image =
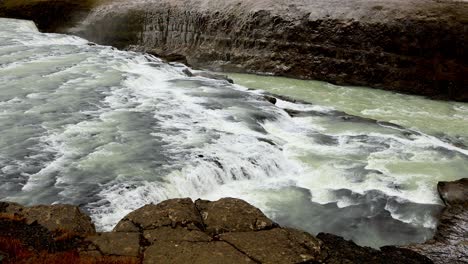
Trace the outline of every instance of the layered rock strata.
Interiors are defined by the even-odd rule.
[[[193,66],[217,71],[263,73],[306,79],[317,79],[339,84],[361,85],[439,98],[468,101],[468,71],[466,51],[466,40],[468,20],[468,3],[464,1],[402,0],[371,1],[363,0],[260,0],[150,0],[130,1],[120,0],[94,1],[92,8],[72,6],[80,16],[45,14],[43,6],[48,4],[53,10],[57,8],[57,2],[66,3],[71,1],[47,1],[41,1],[41,8],[2,8],[0,3],[0,15],[32,19],[37,21],[42,29],[63,31],[80,35],[98,43],[147,52],[169,59],[188,63]],[[74,21],[74,26],[64,30],[59,24]],[[85,18],[81,11],[87,8],[91,10]]]

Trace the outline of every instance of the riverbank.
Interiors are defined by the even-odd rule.
[[[29,260],[53,259],[55,263],[112,263],[165,263],[344,263],[431,263],[463,263],[466,259],[467,250],[468,178],[451,183],[445,182],[439,183],[439,192],[447,207],[440,216],[441,222],[433,240],[421,245],[410,245],[408,249],[390,246],[383,247],[379,250],[359,246],[334,235],[321,233],[316,237],[302,231],[281,226],[269,219],[258,209],[239,199],[226,198],[213,202],[204,200],[178,199],[167,200],[156,205],[150,204],[132,212],[122,219],[111,232],[96,232],[90,218],[74,206],[60,205],[24,207],[14,203],[0,202],[0,258],[6,263],[25,263]]]
[[[196,67],[219,71],[270,74],[297,78],[322,80],[337,84],[361,85],[441,99],[468,101],[467,69],[464,36],[468,11],[468,3],[459,1],[397,0],[373,2],[359,0],[330,2],[326,1],[225,1],[193,0],[188,3],[181,1],[163,1],[156,3],[149,1],[116,1],[94,1],[90,4],[76,6],[67,1],[39,1],[26,5],[0,6],[0,15],[35,20],[41,30],[77,34],[97,43],[146,52],[171,60],[180,61]],[[60,9],[68,11],[63,14]]]

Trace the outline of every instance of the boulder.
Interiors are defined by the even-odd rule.
[[[438,191],[440,196],[444,203],[448,206],[463,205],[468,203],[468,178],[464,178],[457,181],[451,182],[439,182],[437,186]]]
[[[82,212],[77,206],[69,205],[40,205],[29,207],[24,207],[15,203],[8,203],[2,202],[0,205],[0,212],[14,215],[23,219],[28,225],[36,223],[46,228],[51,232],[65,232],[83,236],[95,233],[95,227],[90,217]]]
[[[200,214],[191,199],[188,198],[184,199],[175,199],[167,200],[156,205],[152,204],[143,206],[143,207],[132,212],[119,222],[113,230],[117,232],[126,232],[137,227],[142,230],[148,230],[155,229],[159,227],[169,226],[174,228],[178,226],[184,227],[190,230],[201,230],[204,228]]]
[[[259,209],[240,199],[228,198],[224,198],[214,202],[202,200],[197,200],[195,203],[202,216],[207,233],[211,235],[215,235],[227,232],[241,232],[256,231],[270,229],[278,225],[265,216]]]

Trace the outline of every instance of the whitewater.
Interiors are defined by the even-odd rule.
[[[435,101],[433,105],[451,108],[440,120],[456,119],[437,130],[426,124],[437,121],[430,113],[431,101],[419,98],[429,110],[405,119],[388,114],[384,108],[354,110],[346,106],[354,103],[352,94],[337,98],[335,93],[344,89],[353,93],[351,88],[323,86],[318,90],[324,94],[319,102],[297,101],[274,94],[279,94],[306,99],[300,87],[270,89],[276,81],[269,79],[266,85],[255,87],[266,80],[234,75],[244,86],[221,80],[186,76],[187,67],[181,64],[169,64],[151,55],[120,50],[95,44],[74,36],[40,33],[33,22],[0,18],[0,199],[29,205],[66,203],[78,205],[91,216],[99,230],[110,230],[128,213],[148,203],[157,203],[170,198],[186,197],[214,200],[223,197],[242,198],[258,207],[280,224],[300,228],[315,234],[319,232],[335,233],[362,245],[377,246],[425,241],[433,235],[437,222],[437,214],[443,207],[436,190],[437,181],[465,178],[468,171],[468,151],[467,142],[468,104]],[[396,100],[394,107],[402,111],[415,112]],[[276,97],[274,104],[265,97]]]

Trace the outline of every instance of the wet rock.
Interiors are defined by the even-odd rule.
[[[232,84],[234,83],[234,81],[228,77],[228,76],[211,72],[205,71],[194,71],[192,72],[193,76],[202,77],[217,80],[222,80]]]
[[[93,246],[100,252],[104,255],[123,256],[138,257],[140,252],[140,237],[139,233],[110,232],[106,233],[99,233],[95,235],[87,237],[86,240],[91,243],[91,247]],[[96,250],[91,250],[92,252]]]
[[[277,103],[277,99],[275,97],[266,95],[264,97],[269,103],[270,101],[270,103],[275,105]]]
[[[201,264],[212,263],[227,264],[256,263],[227,243],[218,241],[205,243],[203,242],[194,243],[186,242],[158,242],[147,248],[144,254],[144,259],[143,263],[147,264],[154,263],[163,263],[184,264],[188,263]]]
[[[447,206],[451,206],[462,205],[468,203],[468,178],[464,178],[457,181],[451,182],[439,182],[437,187],[439,194],[441,198]]]
[[[456,264],[460,263],[468,263],[468,177],[454,182],[440,182],[438,185],[438,190],[441,198],[447,206],[442,212],[439,218],[439,223],[434,238],[423,244],[416,244],[405,247],[426,256],[433,260],[436,263],[452,263]]]
[[[202,200],[197,200],[195,203],[203,218],[206,230],[207,233],[213,235],[229,232],[241,232],[256,231],[270,229],[278,225],[266,217],[259,209],[240,199],[228,198],[224,198],[214,202]]]
[[[182,72],[187,76],[189,77],[193,77],[194,76],[192,72],[188,69],[184,69]]]
[[[120,221],[114,229],[114,231],[118,232],[131,230],[135,226],[143,230],[155,229],[159,227],[168,226],[174,227],[179,226],[185,227],[191,230],[203,229],[203,224],[199,213],[191,199],[188,198],[184,199],[177,199],[167,200],[156,205],[153,204],[147,205],[127,215],[124,219]]]
[[[275,229],[253,232],[235,232],[222,234],[220,238],[232,245],[239,250],[258,262],[263,263],[302,263],[314,261],[318,261],[321,257],[320,248],[320,242],[311,235],[294,230],[287,229],[273,228]]]
[[[322,253],[325,257],[325,263],[335,264],[348,263],[373,264],[375,263],[386,264],[404,263],[407,264],[426,264],[434,263],[429,259],[410,250],[396,248],[394,247],[383,247],[381,251],[368,247],[363,247],[356,245],[353,241],[348,241],[338,236],[330,234],[321,233],[316,236],[323,242],[323,251]]]

